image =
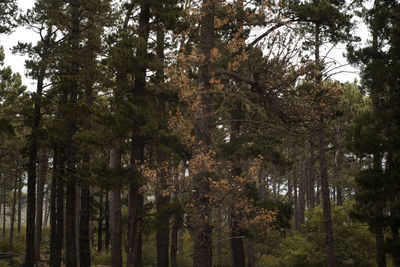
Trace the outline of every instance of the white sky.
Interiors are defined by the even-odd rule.
[[[24,67],[25,57],[17,55],[13,55],[10,50],[10,49],[18,43],[18,41],[23,42],[31,42],[35,43],[38,39],[38,36],[34,33],[26,28],[21,27],[16,29],[14,33],[10,35],[1,37],[0,44],[4,46],[5,56],[5,65],[12,67],[13,71],[18,72],[21,74],[23,82],[28,88],[30,90],[35,91],[35,82],[31,80],[25,76],[25,69]],[[352,73],[341,73],[332,77],[342,82],[350,81],[354,81],[355,78],[359,79],[358,70],[351,67],[347,66],[340,69],[342,71],[347,71]],[[339,45],[330,53],[330,57],[334,58],[340,64],[347,64],[346,59],[342,55],[346,50],[344,45]],[[33,7],[35,0],[19,0],[19,7],[23,10]],[[357,34],[361,36],[364,41],[365,41],[367,34],[367,30],[365,26],[361,25],[356,31]]]
[[[35,86],[34,81],[28,79],[25,75],[25,70],[24,66],[25,62],[25,57],[17,55],[13,55],[10,50],[13,46],[17,45],[18,41],[23,42],[31,42],[35,43],[38,38],[36,34],[29,30],[23,27],[20,27],[15,30],[13,34],[9,35],[2,36],[0,43],[4,48],[5,56],[5,66],[11,66],[14,72],[18,72],[21,74],[23,83],[27,86],[29,90],[35,90]],[[35,0],[19,0],[19,7],[24,11],[29,8],[33,7]]]

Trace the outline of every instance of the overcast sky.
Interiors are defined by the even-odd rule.
[[[25,59],[23,56],[13,55],[9,50],[19,42],[31,42],[35,43],[38,39],[37,35],[30,30],[20,27],[12,34],[7,36],[2,36],[0,44],[4,46],[4,50],[6,55],[5,61],[5,65],[12,67],[13,71],[18,72],[22,75],[23,83],[27,86],[29,90],[35,90],[35,82],[27,78],[25,75],[24,63]],[[332,77],[342,82],[350,81],[354,81],[355,78],[358,78],[358,70],[348,66],[340,69],[342,71],[346,71],[351,73],[341,73]],[[345,51],[345,45],[338,45],[329,55],[340,63],[338,64],[346,64],[346,60],[342,55]],[[34,0],[19,0],[19,5],[21,9],[26,10],[34,5]],[[364,40],[367,32],[365,27],[361,26],[356,32],[362,36]]]

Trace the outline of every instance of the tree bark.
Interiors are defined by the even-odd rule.
[[[100,252],[103,250],[103,216],[104,218],[103,211],[103,189],[100,189],[99,204],[99,208],[98,225],[97,240],[98,242],[97,247],[97,251]]]
[[[40,261],[40,252],[41,236],[43,217],[43,206],[44,192],[44,188],[46,181],[47,167],[48,161],[47,152],[42,148],[39,153],[39,160],[38,175],[37,188],[36,209],[36,213],[35,236],[35,262]]]
[[[122,240],[121,217],[121,198],[119,189],[115,188],[111,190],[110,201],[110,215],[111,249],[111,267],[122,267]],[[121,168],[121,153],[116,151],[113,148],[110,152],[110,168],[113,170]]]
[[[50,259],[49,263],[51,267],[52,266],[58,267],[56,260],[55,254],[55,250],[57,246],[57,190],[58,186],[57,186],[59,175],[59,150],[56,148],[54,148],[53,155],[53,169],[51,186],[50,197]]]
[[[105,233],[104,246],[106,252],[110,251],[109,250],[110,240],[110,217],[109,208],[110,210],[109,203],[109,191],[110,190],[106,189],[105,194],[105,198],[104,217],[105,220],[104,225],[104,235]]]
[[[71,12],[71,28],[70,46],[72,55],[71,56],[71,65],[69,73],[72,78],[69,78],[68,84],[69,98],[69,114],[65,117],[67,120],[67,141],[66,145],[67,159],[67,173],[66,204],[66,267],[73,267],[77,266],[76,234],[76,182],[76,145],[73,136],[75,135],[77,128],[77,108],[78,86],[79,64],[80,66],[79,58],[80,50],[79,46],[80,40],[80,1],[75,0],[70,2]]]
[[[42,90],[43,92],[44,81],[49,48],[52,35],[52,27],[49,25],[44,41],[44,47],[41,56],[41,64],[38,72],[36,92],[34,96],[34,110],[32,128],[32,132],[29,144],[28,161],[27,174],[28,172],[27,193],[26,222],[26,246],[24,267],[33,267],[35,262],[35,225],[36,203],[36,168],[38,147],[40,130],[41,114]],[[19,230],[21,222],[20,215],[19,215]],[[19,214],[21,211],[21,202],[19,205]],[[20,186],[22,189],[22,180]]]
[[[165,267],[169,265],[169,253],[170,231],[170,215],[167,209],[171,198],[168,189],[168,175],[166,171],[162,166],[166,162],[168,155],[165,153],[161,153],[157,152],[157,163],[160,168],[157,174],[159,180],[156,187],[156,201],[157,215],[156,236],[157,260],[157,267]],[[162,86],[164,79],[164,63],[165,35],[163,26],[161,22],[158,22],[157,29],[157,37],[156,52],[159,63],[161,65],[156,74],[157,85]],[[167,114],[164,100],[161,99],[156,102],[157,111],[161,114]],[[160,128],[159,131],[164,130]]]
[[[335,252],[334,247],[331,212],[331,207],[329,194],[329,190],[328,173],[326,159],[326,149],[325,138],[323,130],[321,125],[321,129],[319,129],[319,158],[320,164],[321,186],[322,195],[323,215],[324,219],[325,239],[327,258],[327,263],[328,267],[333,267],[337,265]]]
[[[19,149],[17,148],[16,154],[15,175],[13,191],[13,198],[11,214],[10,223],[10,235],[9,246],[11,251],[13,248],[14,227],[15,220],[16,206],[17,199],[18,183],[20,174],[19,171],[19,166],[20,160]]]
[[[181,219],[180,219],[178,214],[175,213],[173,216],[172,220],[171,239],[170,257],[171,259],[171,267],[178,267],[177,259],[178,247],[178,242],[179,230],[181,226]]]
[[[2,234],[3,240],[5,239],[6,235],[6,201],[6,174],[3,172],[2,171],[2,176],[3,190],[2,194],[3,198],[3,223]]]
[[[142,267],[142,242],[143,214],[143,207],[144,203],[143,194],[140,190],[143,183],[140,171],[137,167],[138,162],[143,164],[144,160],[144,138],[141,133],[138,132],[138,128],[145,122],[138,121],[134,123],[132,130],[132,142],[130,164],[131,168],[133,169],[129,192],[129,203],[127,247],[127,267]],[[135,75],[133,98],[133,103],[140,106],[145,93],[146,80],[148,39],[150,31],[150,0],[144,0],[141,5],[141,9],[139,17],[139,26],[138,30],[139,34],[140,44],[137,48],[137,52],[136,56],[141,63],[137,68]]]
[[[21,230],[22,212],[22,189],[23,185],[22,184],[23,182],[22,175],[19,175],[18,180],[18,206],[17,223],[17,230],[18,234],[19,234]]]
[[[247,267],[254,267],[255,265],[254,245],[254,241],[250,239],[248,239],[248,263]]]
[[[212,108],[212,87],[209,80],[212,78],[211,69],[211,52],[214,46],[214,17],[216,4],[214,0],[203,0],[201,8],[200,35],[200,45],[199,43],[200,52],[204,59],[200,66],[200,73],[199,82],[201,85],[199,89],[199,103],[197,103],[197,108],[194,115],[195,141],[193,159],[197,158],[210,157],[211,150]],[[192,217],[192,226],[194,238],[194,244],[193,267],[212,267],[212,231],[211,216],[210,193],[210,184],[209,179],[210,175],[207,170],[207,167],[199,166],[199,170],[197,170],[193,176],[193,189],[194,213]]]

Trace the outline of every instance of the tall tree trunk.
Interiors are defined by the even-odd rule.
[[[169,253],[170,231],[170,215],[167,208],[170,202],[171,197],[168,191],[168,174],[162,166],[166,162],[168,155],[165,153],[157,153],[157,163],[161,170],[157,173],[159,180],[156,189],[156,199],[157,217],[156,236],[157,258],[157,267],[165,267],[169,266]],[[164,79],[164,64],[165,34],[162,22],[158,22],[157,29],[157,39],[156,52],[159,63],[161,65],[156,74],[157,85],[162,86]],[[156,102],[157,111],[161,114],[166,114],[168,113],[166,109],[164,100],[161,99]]]
[[[109,251],[110,239],[110,217],[109,208],[110,210],[109,203],[109,191],[110,190],[106,189],[105,194],[105,203],[104,216],[105,220],[104,225],[104,231],[105,235],[104,246],[107,253]]]
[[[396,244],[396,247],[391,253],[393,260],[393,266],[396,267],[400,267],[400,251],[398,250],[399,246],[398,244],[400,244],[399,229],[395,226],[393,226],[391,230],[392,233],[393,243]]]
[[[48,159],[46,150],[42,148],[39,153],[39,157],[38,178],[37,184],[36,213],[35,236],[35,262],[40,261],[40,252],[41,236],[43,217],[43,206],[44,192],[44,188],[46,181]]]
[[[243,244],[243,234],[244,236],[242,229],[240,225],[237,225],[237,222],[233,222],[235,223],[231,226],[231,248],[232,254],[231,252],[232,258],[232,266],[235,267],[244,267],[245,265],[245,254]]]
[[[66,147],[67,157],[67,173],[66,206],[66,267],[73,267],[77,266],[76,234],[76,183],[76,171],[75,166],[77,161],[76,156],[76,145],[73,136],[75,135],[77,128],[77,113],[78,81],[78,76],[80,71],[79,66],[80,64],[78,55],[80,54],[80,4],[79,0],[70,1],[71,13],[71,39],[70,43],[72,55],[71,56],[71,60],[70,75],[68,87],[69,95],[69,113],[67,117],[67,127],[68,134]]]
[[[329,194],[329,190],[328,173],[326,159],[326,147],[324,133],[322,127],[319,131],[319,157],[320,165],[321,185],[322,195],[323,215],[324,219],[325,239],[327,257],[327,261],[328,267],[332,267],[336,266],[336,257],[334,249],[334,245],[332,225],[331,211],[331,207]]]
[[[35,226],[36,204],[36,171],[37,155],[40,131],[42,91],[43,91],[44,81],[48,57],[49,45],[52,35],[52,27],[48,26],[47,33],[44,39],[44,46],[41,55],[41,64],[38,72],[36,92],[34,96],[34,111],[32,125],[32,131],[29,144],[27,175],[28,173],[27,191],[26,224],[26,239],[25,260],[24,267],[33,267],[35,262]],[[19,228],[21,222],[19,213]]]
[[[143,207],[144,203],[143,194],[140,190],[142,183],[142,178],[140,172],[137,168],[137,163],[144,163],[144,137],[138,132],[138,128],[145,122],[135,122],[132,131],[132,142],[130,164],[131,168],[136,169],[133,173],[130,185],[129,194],[129,205],[127,247],[127,267],[142,267],[142,239],[143,217]],[[145,94],[146,78],[148,41],[150,30],[150,0],[144,0],[141,5],[141,9],[139,17],[139,28],[138,28],[140,43],[138,47],[136,56],[141,63],[137,68],[135,75],[133,98],[134,104],[140,106]]]
[[[3,190],[2,194],[3,198],[3,223],[2,234],[3,240],[5,239],[6,235],[6,201],[6,174],[2,172],[2,176]]]
[[[176,212],[173,216],[172,220],[171,239],[170,257],[171,259],[171,267],[178,267],[177,259],[178,245],[178,234],[181,224],[181,219],[177,213]]]
[[[81,187],[78,185],[75,186],[76,193],[75,198],[76,198],[75,216],[75,239],[76,259],[78,265],[80,262],[80,225],[81,217],[80,219],[81,209]],[[91,265],[89,263],[89,265],[88,267]]]
[[[90,243],[90,202],[91,198],[90,185],[90,169],[89,167],[91,159],[89,151],[83,151],[82,163],[85,171],[82,176],[80,203],[79,239],[79,255],[80,253],[79,262],[82,267],[91,266]],[[92,130],[91,119],[92,119],[91,108],[94,98],[93,88],[96,76],[93,72],[97,65],[95,51],[91,49],[88,56],[89,65],[86,68],[89,73],[86,73],[84,83],[86,111],[83,117],[83,127],[88,131]],[[96,41],[90,35],[87,46],[94,46]]]
[[[120,191],[117,186],[111,190],[110,205],[110,221],[111,243],[111,267],[122,267],[122,240],[121,217],[121,200]],[[121,154],[119,151],[112,149],[110,152],[110,168],[113,170],[121,168]]]
[[[50,197],[50,258],[49,265],[52,266],[58,267],[55,256],[55,250],[57,246],[57,189],[57,185],[59,177],[59,150],[55,147],[53,151],[53,169],[51,186]]]
[[[63,178],[65,175],[65,150],[60,148],[59,157],[59,163],[57,179],[57,196],[56,201],[57,208],[56,221],[57,219],[56,237],[55,239],[56,245],[54,249],[54,266],[57,267],[61,266],[61,254],[64,242],[64,226],[65,216],[64,218],[65,210],[65,184]]]
[[[338,206],[342,206],[344,201],[343,196],[343,191],[342,184],[340,181],[340,173],[342,166],[343,153],[340,144],[342,140],[341,139],[341,131],[340,127],[335,127],[334,131],[335,131],[335,140],[338,146],[337,146],[335,154],[334,175],[337,185],[337,198],[336,196]]]
[[[381,203],[377,203],[376,208],[377,217],[376,220],[378,221],[375,226],[375,238],[377,250],[377,261],[378,267],[386,267],[386,261],[385,242],[384,238],[385,230],[383,223],[384,219],[384,211],[383,204]],[[382,157],[380,153],[376,151],[373,155],[373,169],[377,171],[382,172]]]
[[[22,175],[19,175],[18,180],[18,206],[17,223],[17,230],[18,234],[19,234],[21,230],[22,216],[22,189],[23,185],[22,184],[23,182]]]
[[[314,147],[312,142],[311,139],[308,145],[309,154],[309,158],[306,162],[307,170],[306,175],[307,173],[307,197],[308,207],[310,208],[314,208],[315,206],[315,190],[314,192],[315,184],[314,159],[315,159]]]
[[[216,4],[214,0],[203,0],[201,8],[200,35],[200,42],[199,46],[201,54],[204,58],[200,66],[199,82],[201,85],[199,89],[199,103],[197,103],[197,108],[194,115],[195,141],[193,159],[206,157],[210,156],[211,149],[212,109],[212,88],[210,81],[212,77],[211,70],[211,52],[214,47],[214,17]],[[207,171],[207,167],[199,166],[199,170],[197,170],[193,176],[193,182],[194,192],[193,196],[194,206],[192,221],[194,240],[194,248],[193,263],[194,267],[212,267],[212,231],[211,216],[210,193],[210,183],[208,179],[210,175]]]
[[[254,267],[255,265],[255,256],[254,245],[254,241],[252,239],[248,239],[248,250],[247,248],[248,256],[248,262],[247,267]]]
[[[80,223],[80,233],[79,237],[80,243],[80,266],[91,266],[90,245],[90,229],[89,225],[90,213],[90,200],[91,196],[89,186],[84,184],[81,188],[81,200]]]
[[[383,227],[379,226],[376,226],[375,233],[375,238],[377,250],[377,256],[376,254],[378,267],[386,267],[386,257],[384,247],[384,232]]]
[[[20,157],[19,153],[19,149],[17,148],[16,154],[15,175],[13,191],[13,198],[11,214],[10,223],[10,234],[9,247],[11,251],[13,248],[14,228],[15,219],[16,207],[18,186],[19,176],[20,176],[19,169]]]
[[[306,181],[305,181],[307,178],[305,172],[305,161],[302,160],[299,164],[298,168],[299,174],[298,178],[299,182],[298,197],[298,221],[300,229],[301,231],[301,225],[304,224],[305,220],[305,212],[306,192]]]
[[[44,214],[43,227],[47,227],[48,226],[48,222],[50,214],[50,210],[48,197],[48,193],[45,192],[44,209]]]
[[[103,250],[103,216],[104,218],[103,211],[103,189],[100,189],[99,204],[99,208],[98,227],[98,231],[97,235],[98,239],[97,240],[98,242],[97,247],[97,251],[100,252]]]

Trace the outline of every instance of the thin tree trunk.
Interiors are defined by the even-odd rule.
[[[51,186],[50,197],[50,260],[49,264],[52,266],[58,267],[55,255],[56,255],[55,251],[57,247],[57,189],[57,185],[59,177],[59,150],[55,147],[53,151],[53,169]]]
[[[247,267],[254,267],[255,265],[255,256],[254,245],[254,241],[250,239],[248,239],[248,250],[247,248],[248,256],[248,262]]]
[[[39,162],[38,175],[37,188],[36,209],[36,213],[35,236],[35,262],[40,261],[40,254],[41,236],[43,217],[43,204],[44,192],[44,188],[46,181],[47,167],[48,159],[46,151],[42,148],[39,153]]]
[[[164,153],[157,153],[157,164],[162,168],[158,172],[159,181],[156,187],[156,198],[157,218],[158,222],[156,228],[156,237],[157,259],[157,267],[165,267],[169,266],[169,253],[170,231],[170,215],[166,208],[169,205],[171,197],[168,191],[168,175],[166,171],[162,166],[166,162],[168,155]],[[159,21],[157,31],[157,40],[156,51],[157,57],[162,68],[159,68],[156,74],[156,79],[158,85],[162,86],[164,80],[164,62],[165,36],[163,26]],[[160,114],[165,114],[167,113],[164,100],[160,99],[156,104],[157,109]]]
[[[17,147],[16,156],[15,175],[13,191],[13,198],[11,215],[10,224],[10,237],[9,246],[11,251],[13,248],[14,227],[15,219],[16,208],[18,185],[19,175],[20,177],[19,168],[19,163],[20,159],[19,150]]]
[[[129,194],[129,210],[128,219],[129,223],[128,227],[127,246],[127,267],[142,267],[142,239],[144,199],[143,198],[143,192],[139,191],[142,185],[142,178],[140,172],[137,168],[133,173],[130,185]],[[138,105],[142,105],[137,101],[141,101],[145,94],[147,63],[147,56],[148,42],[150,30],[150,0],[144,0],[141,5],[141,10],[139,16],[138,36],[141,41],[141,45],[138,47],[136,56],[141,63],[137,68],[135,75],[133,98],[133,102]],[[144,163],[144,138],[137,130],[143,122],[135,122],[132,129],[132,142],[130,164],[131,168],[136,169],[138,163]]]
[[[171,237],[171,244],[170,253],[171,263],[171,267],[178,267],[177,259],[178,245],[178,235],[180,227],[180,220],[179,215],[175,213],[173,216],[172,222]]]
[[[27,171],[28,176],[27,189],[26,225],[26,241],[25,260],[24,267],[34,267],[35,259],[35,226],[36,204],[36,169],[38,145],[40,132],[41,112],[42,90],[43,92],[44,81],[48,56],[49,45],[52,35],[52,27],[48,26],[47,33],[44,42],[45,45],[41,54],[42,58],[41,66],[38,73],[36,92],[34,96],[34,110],[32,128],[32,133],[30,139],[28,157],[29,157]],[[19,218],[19,224],[21,221]]]
[[[98,239],[97,240],[98,242],[97,247],[97,251],[100,252],[103,250],[103,211],[103,191],[104,190],[100,189],[99,205],[99,209],[98,226],[98,231],[97,235]]]
[[[305,200],[306,190],[306,181],[305,181],[307,178],[305,174],[305,166],[304,161],[301,161],[300,164],[299,168],[300,174],[298,177],[299,181],[298,198],[298,221],[300,229],[301,229],[301,225],[304,224],[305,220],[305,206],[306,198]]]
[[[119,189],[112,189],[110,199],[110,221],[111,243],[111,267],[122,267],[122,245],[121,212],[121,198],[120,194],[121,194]],[[110,168],[113,170],[121,168],[121,153],[116,151],[113,148],[110,152]]]
[[[326,159],[326,147],[324,134],[323,129],[319,129],[319,157],[320,163],[321,185],[322,194],[323,212],[324,222],[325,236],[325,240],[327,257],[327,261],[328,267],[332,267],[336,266],[336,257],[334,249],[334,245],[332,225],[331,211],[331,207],[329,193],[329,187],[327,166]]]
[[[48,195],[49,194],[45,193],[45,197],[44,204],[45,205],[44,210],[44,216],[43,227],[47,227],[48,226],[48,222],[50,214],[50,209],[48,199]]]
[[[110,239],[110,215],[109,211],[110,207],[109,202],[109,191],[110,190],[106,189],[105,194],[105,203],[104,216],[105,220],[104,225],[104,230],[105,238],[104,243],[105,251],[107,252],[109,251]]]
[[[22,186],[23,180],[22,181],[22,176],[21,174],[18,178],[18,206],[17,223],[17,229],[18,235],[21,231],[22,215],[22,190],[23,184]]]
[[[75,238],[76,246],[75,244],[76,254],[76,258],[77,264],[80,264],[80,226],[81,216],[80,218],[81,212],[81,187],[78,185],[75,186],[76,193],[75,198],[76,196],[75,218]],[[88,266],[89,267],[90,265],[90,261]],[[89,258],[90,260],[90,255]]]
[[[85,266],[91,266],[90,243],[90,226],[89,222],[90,216],[90,203],[91,195],[89,185],[84,185],[81,189],[81,201],[80,224],[80,233],[79,237],[80,243],[80,266],[84,267]]]
[[[66,115],[67,123],[67,142],[66,146],[67,158],[67,178],[68,176],[66,194],[66,246],[65,250],[66,260],[66,267],[73,267],[77,266],[76,233],[76,181],[76,149],[76,145],[73,137],[77,130],[77,118],[78,82],[77,75],[78,77],[80,71],[79,66],[80,64],[78,55],[80,54],[80,1],[76,0],[70,2],[71,12],[71,28],[70,46],[72,54],[71,60],[70,75],[71,77],[68,85],[70,114]]]
[[[397,244],[397,246],[396,247],[391,253],[393,260],[393,266],[396,267],[400,267],[400,252],[398,248],[399,248],[400,240],[399,233],[399,229],[394,227],[392,227],[392,236],[394,244]]]
[[[375,238],[377,250],[377,261],[378,267],[386,267],[386,257],[384,247],[384,232],[383,227],[377,226],[376,225],[375,232]]]
[[[199,101],[194,115],[195,142],[193,158],[200,157],[208,157],[211,151],[212,109],[212,88],[210,81],[212,77],[211,68],[211,52],[214,47],[214,19],[216,2],[213,0],[203,0],[201,9],[200,34],[200,52],[204,59],[200,66],[199,82],[201,85],[199,91]],[[208,167],[200,166],[193,176],[193,186],[195,191],[193,195],[195,212],[192,217],[192,221],[194,241],[194,246],[193,265],[196,267],[212,267],[212,232],[210,194],[210,183],[208,179],[211,175],[206,171]]]
[[[6,175],[7,174],[3,173],[2,174],[3,182],[2,180],[3,186],[3,193],[2,191],[3,199],[3,225],[2,234],[3,240],[5,239],[6,235],[6,202]]]
[[[65,152],[62,148],[59,153],[59,163],[57,179],[57,203],[56,201],[57,209],[56,219],[57,221],[56,238],[55,243],[56,241],[56,246],[54,249],[54,266],[59,267],[61,264],[61,254],[64,242],[64,226],[65,216],[64,218],[65,212],[65,185],[63,179],[65,175]]]

